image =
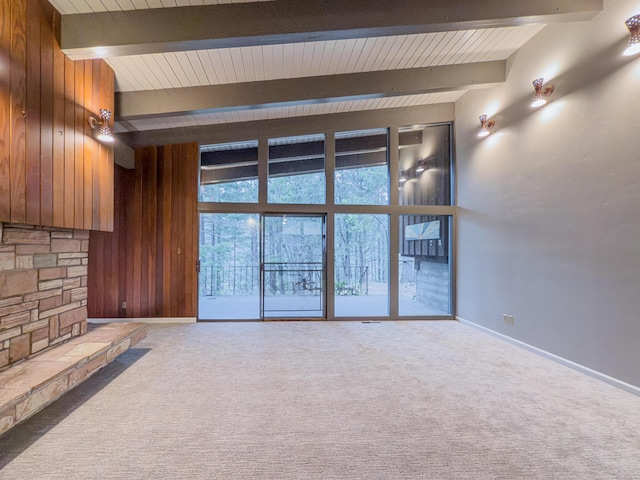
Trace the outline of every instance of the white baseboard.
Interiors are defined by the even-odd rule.
[[[640,396],[640,388],[584,366],[521,341],[498,332],[460,317],[455,318],[461,323],[484,332],[546,358],[550,359],[558,363],[590,376],[636,395]]]
[[[95,323],[99,324],[108,323],[117,323],[142,322],[152,324],[187,324],[196,323],[196,317],[151,317],[149,318],[90,318],[86,320],[90,323]]]

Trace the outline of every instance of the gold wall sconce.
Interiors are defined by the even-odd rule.
[[[93,130],[98,129],[96,137],[99,141],[107,143],[112,143],[114,140],[113,136],[112,131],[109,125],[109,120],[111,116],[111,111],[106,109],[100,109],[100,120],[94,115],[90,113],[88,120],[89,124]]]
[[[487,120],[487,116],[488,115],[484,114],[479,117],[481,125],[480,132],[479,130],[478,136],[482,138],[487,136],[491,133],[490,131],[495,125],[495,121],[493,120]]]
[[[629,56],[634,55],[640,53],[640,14],[631,17],[626,20],[625,23],[630,33],[630,36],[628,41],[628,45],[623,54],[625,56]]]
[[[543,88],[544,78],[538,78],[532,82],[535,90],[534,100],[531,105],[531,107],[536,108],[540,107],[546,104],[547,100],[543,97],[549,97],[554,91],[554,85],[549,85]]]

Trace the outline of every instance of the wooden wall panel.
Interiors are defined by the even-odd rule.
[[[64,187],[64,227],[71,228],[75,225],[75,211],[74,207],[75,195],[75,108],[75,71],[73,61],[65,57],[64,62],[64,89],[65,93],[64,114],[64,129],[63,133],[64,141],[64,174],[65,178]]]
[[[94,194],[93,171],[95,169],[98,175],[99,163],[98,154],[95,158],[95,165],[91,165],[94,153],[94,140],[92,134],[92,130],[88,122],[87,116],[84,112],[97,111],[94,104],[93,77],[93,69],[90,61],[78,62],[83,63],[84,77],[84,85],[82,88],[84,96],[83,109],[82,108],[84,135],[81,137],[84,139],[82,161],[83,181],[83,185],[92,187],[90,188],[83,187],[84,194],[83,201],[86,206],[91,205],[91,208],[83,208],[84,216],[84,228],[88,230],[93,223],[93,198]]]
[[[53,46],[55,41],[53,27],[47,20],[46,15],[40,14],[40,67],[41,71],[40,90],[40,149],[41,153],[40,164],[40,223],[47,225],[53,225],[53,160],[54,148],[53,144],[54,128],[54,110],[53,106],[54,100]]]
[[[11,38],[10,63],[10,114],[11,141],[10,164],[10,218],[4,220],[16,223],[26,223],[26,124],[25,120],[26,110],[26,78],[27,72],[26,65],[27,61],[26,46],[26,3],[22,1],[11,1]]]
[[[26,39],[26,58],[27,62],[26,77],[27,86],[26,91],[26,202],[25,224],[40,225],[40,146],[41,104],[40,100],[41,72],[40,68],[41,40],[40,20],[42,16],[41,8],[39,2],[30,2],[27,6]]]
[[[197,144],[137,148],[135,170],[126,170],[116,165],[115,199],[116,211],[113,233],[91,232],[89,263],[89,316],[94,318],[127,317],[195,317],[197,313],[197,278],[195,267],[198,251],[197,238],[198,230],[197,195],[199,150]],[[126,310],[122,309],[122,302],[126,302]]]
[[[53,86],[53,172],[52,176],[53,188],[53,217],[52,224],[58,226],[65,225],[65,137],[64,133],[65,129],[65,55],[59,50],[53,49],[53,75],[54,79]]]
[[[10,218],[10,183],[11,185],[10,168],[11,138],[10,139],[11,108],[10,97],[11,99],[10,78],[7,68],[0,70],[0,218]],[[12,31],[11,24],[11,0],[0,0],[0,65],[10,65],[11,37]]]
[[[47,226],[110,230],[113,226],[113,148],[100,145],[93,137],[94,133],[88,126],[89,114],[98,115],[100,108],[114,109],[114,73],[103,60],[72,62],[61,53],[54,30],[60,23],[59,15],[46,0],[0,0],[0,61],[6,66],[0,73],[0,221]]]

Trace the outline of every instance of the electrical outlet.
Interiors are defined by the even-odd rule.
[[[122,309],[126,309],[126,301],[124,302],[122,302]]]
[[[509,323],[509,315],[505,314],[503,314],[503,321],[505,324]]]

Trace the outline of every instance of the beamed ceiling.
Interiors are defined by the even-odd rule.
[[[115,130],[123,141],[133,146],[153,143],[153,139],[200,141],[204,132],[222,124],[456,102],[469,89],[487,88],[506,81],[506,60],[549,22],[587,21],[603,9],[603,0],[408,0],[400,2],[379,2],[371,0],[327,0],[312,2],[296,0],[251,1],[243,0],[50,0],[61,14],[61,47],[71,59],[105,58],[116,74]]]

